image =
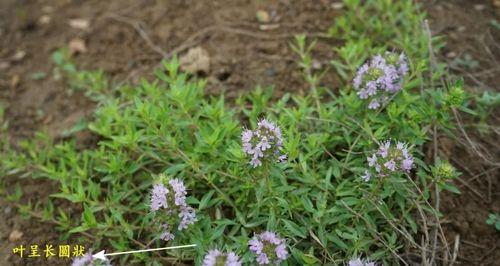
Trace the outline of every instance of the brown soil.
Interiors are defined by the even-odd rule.
[[[99,1],[95,0],[2,0],[0,4],[0,103],[6,107],[6,117],[9,122],[9,136],[12,141],[32,136],[35,131],[44,130],[57,139],[62,130],[70,128],[81,118],[88,117],[95,106],[78,92],[71,93],[63,82],[54,79],[52,74],[54,66],[50,58],[52,53],[76,37],[84,39],[88,51],[77,55],[73,59],[81,69],[103,69],[112,79],[113,84],[121,82],[137,82],[140,77],[149,77],[164,54],[173,51],[183,54],[191,47],[200,46],[207,50],[211,60],[209,73],[204,74],[208,80],[207,91],[213,94],[225,93],[229,98],[257,86],[275,86],[275,97],[291,91],[305,93],[307,86],[297,70],[296,56],[289,47],[293,35],[305,32],[320,39],[313,54],[322,68],[326,67],[333,54],[333,40],[321,38],[340,11],[332,8],[333,0],[310,1],[255,1],[237,0],[200,1],[192,0],[144,1],[122,0]],[[500,211],[498,171],[494,170],[472,181],[472,176],[491,168],[478,163],[477,156],[468,156],[468,151],[452,143],[448,149],[465,156],[457,165],[464,173],[462,179],[469,185],[460,187],[463,192],[459,197],[445,193],[441,207],[444,212],[445,228],[450,241],[459,233],[461,241],[459,261],[464,265],[493,265],[500,260],[500,234],[484,222],[489,211]],[[455,52],[457,58],[466,52],[481,63],[476,75],[468,78],[467,83],[481,89],[498,85],[499,30],[492,29],[488,22],[495,17],[500,21],[498,10],[493,8],[490,1],[464,1],[424,1],[425,7],[430,14],[432,31],[448,36],[450,41],[443,54],[443,59],[452,60],[450,52]],[[22,259],[11,255],[11,249],[18,244],[62,244],[53,225],[32,220],[28,221],[21,219],[14,206],[0,198],[3,213],[0,217],[0,265],[68,265],[68,260]],[[44,199],[51,191],[51,183],[23,179],[9,181],[8,190],[16,183],[21,183],[26,200]],[[261,30],[255,15],[257,10],[266,10],[271,16],[270,29]],[[89,20],[90,26],[84,30],[71,27],[67,22],[76,18]],[[25,234],[18,241],[9,241],[9,234],[16,229]],[[336,87],[336,78],[332,72],[322,81],[332,87]],[[472,2],[487,5],[483,11],[476,11]],[[89,137],[88,133],[76,136],[84,143]],[[45,73],[45,78],[33,79],[36,73]],[[81,243],[76,238],[66,241],[74,244]],[[485,52],[484,45],[491,51]]]
[[[500,146],[496,136],[481,136],[472,128],[468,133],[474,142],[481,147],[481,152],[495,164],[488,163],[472,150],[462,134],[460,141],[467,144],[463,145],[444,140],[441,144],[443,157],[451,159],[451,163],[455,165],[463,174],[455,183],[461,191],[461,195],[457,196],[450,193],[442,193],[441,211],[445,214],[442,220],[447,239],[452,249],[456,236],[460,239],[458,262],[464,265],[500,265],[500,233],[485,222],[490,212],[500,213]],[[459,0],[455,1],[430,1],[426,3],[425,8],[428,12],[433,35],[446,35],[447,43],[442,52],[440,60],[448,63],[453,73],[464,77],[469,91],[481,92],[487,90],[500,91],[499,83],[500,63],[500,29],[493,27],[491,21],[495,19],[500,22],[500,7],[494,7],[494,1],[480,1]],[[500,113],[497,109],[488,122],[492,125],[500,125]],[[460,63],[461,59],[468,57],[472,58],[471,62],[477,61],[477,66],[473,63]],[[463,123],[470,123],[471,119],[464,118]]]

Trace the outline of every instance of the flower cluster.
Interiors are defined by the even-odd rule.
[[[444,161],[440,161],[437,165],[437,166],[433,168],[433,173],[436,178],[440,180],[448,180],[453,178],[457,176],[458,174],[455,168],[448,162]]]
[[[196,221],[196,217],[195,210],[186,203],[186,197],[187,193],[183,182],[178,179],[171,179],[168,183],[168,189],[163,183],[155,184],[152,189],[150,206],[152,211],[157,212],[162,208],[166,211],[162,214],[166,214],[168,223],[162,224],[163,230],[160,236],[160,238],[166,241],[174,239],[174,235],[171,231],[174,224],[178,223],[177,230],[181,231],[185,229]],[[179,222],[177,218],[181,218]]]
[[[92,254],[90,250],[89,252],[88,252],[84,255],[83,256],[74,258],[72,262],[71,266],[95,266],[99,265],[106,266],[112,266],[109,261],[110,260],[106,260],[94,259]]]
[[[391,141],[387,140],[386,142],[381,143],[378,150],[367,159],[369,167],[374,168],[376,173],[378,177],[383,177],[395,172],[409,172],[413,167],[414,161],[412,156],[408,150],[407,144],[402,142],[397,142],[396,146],[391,145]],[[367,169],[364,176],[362,177],[364,181],[369,181],[373,174]]]
[[[408,65],[406,57],[404,53],[398,54],[391,52],[386,52],[383,56],[377,55],[359,68],[353,82],[353,86],[357,91],[357,95],[362,99],[367,99],[369,102],[368,109],[376,109],[388,100],[390,95],[395,93],[402,89],[403,79],[404,75],[408,72]]]
[[[363,260],[359,258],[353,258],[355,259],[351,259],[348,263],[348,266],[376,266],[376,264],[375,263],[368,260]]]
[[[210,250],[204,258],[202,266],[240,266],[242,265],[238,256],[233,252],[224,253],[216,249],[212,250]]]
[[[250,163],[254,168],[261,165],[263,160],[278,161],[282,161],[286,160],[286,155],[282,153],[283,140],[281,130],[276,124],[266,119],[263,119],[258,122],[258,128],[254,130],[245,129],[242,133],[242,141],[243,151],[248,155],[252,157]]]
[[[288,255],[286,248],[285,241],[279,238],[275,233],[266,231],[260,234],[255,235],[249,242],[249,249],[257,255],[257,262],[259,265],[278,264],[287,259]]]

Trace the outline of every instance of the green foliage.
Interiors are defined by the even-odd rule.
[[[456,170],[449,162],[438,160],[435,166],[431,167],[431,171],[434,177],[434,181],[438,186],[440,190],[446,189],[447,190],[458,194],[460,193],[457,187],[454,186],[450,181],[460,176],[462,174]]]
[[[500,214],[490,213],[486,222],[489,225],[491,225],[495,227],[497,231],[500,231]]]
[[[450,134],[454,128],[449,111],[457,105],[467,103],[456,91],[432,86],[442,72],[441,68],[430,71],[428,37],[419,25],[424,17],[410,1],[365,1],[345,0],[347,10],[330,31],[333,37],[344,40],[345,44],[334,49],[340,58],[331,62],[345,84],[349,83],[357,67],[374,54],[389,48],[405,52],[411,61],[411,74],[406,78],[405,89],[395,96],[389,104],[379,111],[370,111],[347,84],[335,94],[324,95],[325,88],[316,88],[321,76],[310,72],[311,60],[309,52],[315,45],[306,45],[305,37],[298,37],[293,47],[302,60],[300,66],[313,91],[312,95],[300,96],[287,94],[276,102],[270,102],[272,90],[258,88],[228,106],[223,97],[207,97],[204,92],[205,80],[196,80],[179,70],[179,63],[175,58],[156,71],[156,81],[144,80],[136,86],[121,86],[112,92],[102,72],[77,71],[63,51],[56,52],[53,57],[57,72],[68,81],[74,89],[82,90],[98,104],[92,122],[79,124],[79,129],[86,128],[99,138],[97,145],[83,150],[77,148],[74,138],[57,144],[43,133],[20,143],[20,150],[5,149],[0,160],[1,172],[53,180],[58,189],[45,203],[23,206],[28,215],[33,208],[42,213],[41,218],[54,222],[65,238],[77,233],[85,236],[98,249],[104,247],[123,250],[167,245],[158,239],[161,229],[154,226],[154,217],[149,209],[149,191],[157,175],[184,179],[189,192],[188,202],[196,208],[199,221],[176,237],[169,245],[195,243],[197,249],[169,251],[166,255],[177,260],[200,262],[205,251],[210,248],[225,248],[239,253],[246,263],[252,259],[246,244],[256,231],[271,230],[286,238],[291,257],[286,263],[293,265],[339,264],[353,256],[366,256],[386,264],[397,264],[404,243],[414,247],[419,242],[413,239],[419,228],[412,214],[417,205],[431,215],[437,215],[428,203],[430,182],[445,185],[456,173],[441,165],[426,167],[422,146],[430,141],[433,130]],[[282,129],[288,162],[252,169],[242,150],[240,136],[244,126],[253,128],[262,116],[276,121]],[[360,178],[367,166],[366,156],[376,149],[378,142],[388,139],[400,140],[411,144],[417,167],[411,175],[395,175],[366,182]],[[120,264],[133,263],[155,265],[156,253],[141,253],[122,257]],[[71,208],[55,207],[51,200],[65,201]],[[430,41],[439,49],[439,37]]]
[[[68,49],[62,48],[52,54],[52,60],[55,65],[53,75],[56,80],[64,79],[70,85],[70,92],[79,91],[84,91],[87,97],[95,101],[103,100],[103,98],[107,96],[109,85],[107,80],[102,70],[92,71],[86,71],[78,70],[74,63],[72,61]]]
[[[96,242],[122,250],[136,247],[136,241],[146,243],[159,237],[159,228],[152,227],[153,221],[148,208],[149,190],[153,183],[152,174],[160,173],[184,179],[191,195],[188,201],[197,208],[199,222],[176,239],[174,243],[197,243],[198,260],[207,248],[226,246],[245,255],[247,241],[254,231],[275,230],[288,239],[294,262],[299,264],[340,263],[340,259],[365,254],[376,260],[393,261],[397,252],[418,228],[411,215],[416,203],[424,205],[425,198],[415,190],[416,181],[404,176],[393,176],[366,184],[359,178],[366,166],[365,155],[376,147],[375,141],[393,138],[415,144],[414,151],[419,158],[418,146],[426,142],[430,123],[447,126],[448,122],[440,107],[431,105],[434,93],[425,93],[421,96],[404,91],[381,113],[372,112],[352,93],[341,92],[340,96],[321,104],[319,112],[310,97],[286,96],[275,104],[269,102],[269,94],[259,89],[238,100],[239,106],[227,108],[223,98],[204,98],[204,81],[190,81],[185,73],[178,73],[178,62],[174,60],[164,64],[166,72],[157,71],[158,81],[144,82],[130,90],[123,90],[119,97],[101,102],[89,127],[101,140],[96,148],[81,151],[76,149],[74,141],[53,144],[45,135],[23,143],[24,151],[6,162],[10,169],[29,169],[33,178],[49,178],[59,183],[59,191],[50,197],[64,199],[82,208],[81,215],[60,208],[51,212],[63,233],[90,232]],[[263,115],[279,123],[285,137],[284,147],[289,156],[287,164],[251,169],[241,149],[240,136],[243,124],[239,122],[242,117],[251,126]],[[169,254],[180,259],[192,258],[195,254],[187,250]],[[427,168],[422,163],[417,172],[422,178],[428,176]],[[133,261],[151,261],[142,254],[134,256]]]
[[[428,34],[424,29],[425,13],[421,12],[418,4],[413,1],[387,0],[369,0],[365,1],[355,0],[345,0],[344,3],[347,9],[345,13],[335,20],[334,26],[330,28],[329,33],[333,38],[339,38],[344,41],[344,45],[334,48],[339,57],[331,62],[336,71],[346,83],[351,83],[353,71],[372,55],[386,51],[404,52],[410,60],[410,67],[419,79],[414,79],[410,87],[423,87],[423,78],[430,69],[429,58],[429,44],[437,51],[444,45],[442,38],[433,36],[430,41]],[[435,69],[432,78],[440,77],[445,65],[439,65],[439,69]],[[432,84],[428,79],[426,85]]]
[[[451,107],[461,107],[466,98],[465,92],[463,88],[463,80],[458,80],[449,90],[444,99],[445,103],[446,104]]]
[[[452,67],[464,69],[464,70],[469,71],[476,69],[479,67],[479,62],[473,58],[470,54],[466,54],[462,57],[458,57],[453,60],[450,64]]]
[[[476,127],[480,133],[485,135],[496,131],[495,130],[494,125],[488,125],[488,119],[491,115],[500,105],[500,93],[493,91],[484,91],[481,95],[474,95],[475,100],[476,104],[475,113],[479,119],[479,123]]]

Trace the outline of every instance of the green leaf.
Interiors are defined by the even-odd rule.
[[[87,204],[84,204],[84,211],[82,214],[82,218],[85,222],[85,224],[89,227],[94,227],[98,224],[97,223],[96,219],[92,211],[88,206]]]
[[[289,220],[285,219],[283,219],[283,223],[285,224],[285,228],[292,234],[295,236],[298,236],[302,238],[306,238],[306,234],[307,230],[305,228],[301,227],[295,223]]]

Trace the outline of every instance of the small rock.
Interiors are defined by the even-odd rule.
[[[262,52],[268,54],[276,54],[279,52],[280,48],[280,44],[279,42],[271,41],[264,41],[257,43],[256,47],[257,51]]]
[[[20,81],[20,79],[19,75],[15,74],[17,75],[13,75],[11,79],[11,88],[15,88],[19,85]]]
[[[263,31],[272,30],[279,28],[281,26],[278,24],[268,24],[264,25],[259,25],[259,29]]]
[[[208,74],[210,69],[210,57],[207,51],[200,46],[189,49],[185,55],[181,56],[179,60],[181,70],[185,71],[189,73],[194,74],[201,73]]]
[[[46,13],[51,13],[53,11],[53,7],[51,6],[50,6],[46,5],[48,6],[43,6],[42,9],[43,12]]]
[[[311,66],[313,68],[311,69],[318,70],[322,68],[322,64],[319,60],[315,59],[313,59],[312,62]]]
[[[7,206],[6,208],[5,206],[4,213],[6,215],[7,215],[11,214],[12,210],[13,209],[9,206]]]
[[[78,18],[74,19],[70,19],[68,23],[70,26],[76,29],[85,30],[89,28],[90,24],[89,20],[81,18]]]
[[[481,11],[485,9],[487,7],[483,4],[476,4],[475,6],[474,4],[474,9],[478,11]]]
[[[258,22],[263,23],[269,23],[271,19],[271,18],[268,12],[263,10],[258,10],[256,13],[256,17],[258,21]]]
[[[71,55],[74,55],[80,53],[85,53],[87,52],[87,48],[84,40],[79,38],[75,38],[71,39],[68,45],[69,50]]]
[[[452,50],[450,53],[449,51],[446,55],[447,58],[454,58],[458,55],[454,52]]]
[[[12,242],[16,242],[18,241],[22,238],[23,234],[23,233],[17,230],[12,231],[9,235],[9,241]]]
[[[46,25],[50,23],[51,21],[51,17],[47,15],[42,15],[39,19],[39,24],[44,25]]]
[[[2,61],[4,62],[0,62],[0,70],[5,70],[9,68],[10,67],[10,63],[7,61]]]
[[[465,26],[461,26],[459,27],[458,27],[457,31],[460,32],[465,32],[467,28]]]
[[[495,8],[500,8],[500,0],[493,0],[493,6],[497,7]]]
[[[339,10],[344,8],[344,4],[341,2],[335,2],[331,4],[332,9]]]
[[[270,77],[274,76],[276,74],[276,70],[272,67],[269,67],[271,68],[267,68],[265,71],[265,74]]]
[[[21,50],[18,51],[13,55],[11,59],[13,60],[11,61],[21,61],[26,56],[26,52]]]

